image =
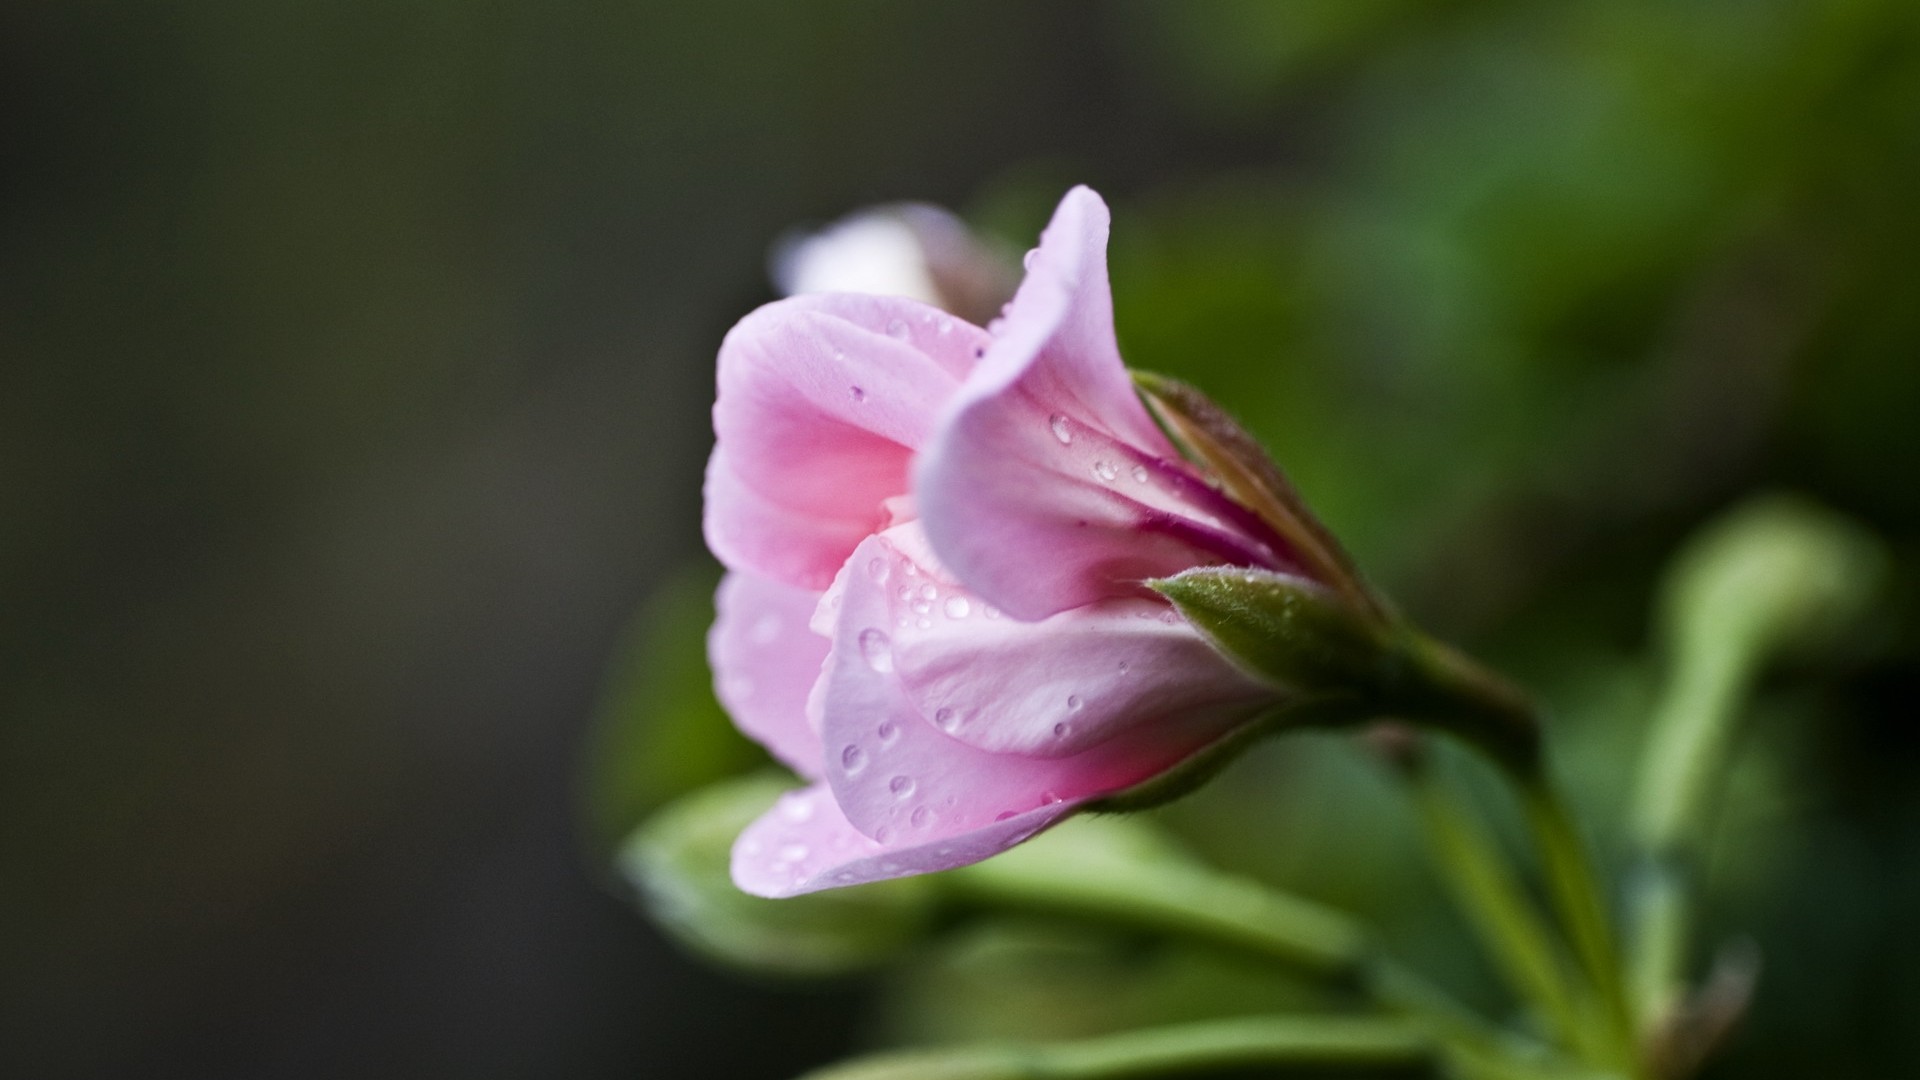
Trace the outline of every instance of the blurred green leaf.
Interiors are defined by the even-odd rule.
[[[921,938],[933,921],[935,894],[928,878],[905,878],[775,900],[750,896],[734,886],[729,871],[731,848],[737,835],[794,784],[775,775],[759,775],[714,784],[685,796],[655,814],[629,840],[618,859],[619,868],[656,920],[685,944],[721,962],[765,974],[821,977],[861,970],[886,961]]]
[[[680,569],[661,584],[633,620],[611,662],[586,748],[585,813],[590,836],[600,851],[611,852],[650,812],[668,801],[708,783],[739,774],[769,760],[758,746],[739,734],[715,698],[705,650],[705,634],[714,617],[713,596],[720,576],[717,567],[703,561]]]

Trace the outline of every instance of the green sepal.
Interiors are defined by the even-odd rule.
[[[905,878],[774,900],[742,893],[730,879],[730,851],[737,834],[793,786],[790,778],[768,773],[726,781],[690,793],[656,813],[625,843],[617,866],[654,919],[682,944],[723,963],[759,973],[786,976],[829,976],[868,969],[884,963],[931,931],[938,897],[927,878]]]
[[[1133,371],[1134,386],[1176,446],[1230,497],[1259,516],[1286,543],[1288,556],[1299,560],[1309,577],[1325,584],[1355,609],[1385,621],[1387,606],[1367,587],[1353,561],[1306,504],[1295,487],[1250,433],[1200,390],[1182,382],[1149,372]]]
[[[1167,598],[1221,652],[1250,673],[1274,685],[1301,713],[1278,712],[1277,723],[1353,724],[1380,717],[1397,717],[1419,726],[1450,732],[1474,743],[1506,767],[1524,774],[1535,765],[1539,751],[1538,725],[1530,703],[1506,683],[1456,651],[1398,621],[1386,621],[1353,606],[1327,588],[1293,575],[1248,568],[1202,567],[1145,583]]]
[[[1297,695],[1350,694],[1376,686],[1391,675],[1390,629],[1357,611],[1330,590],[1306,579],[1266,570],[1228,567],[1201,567],[1145,583],[1171,601],[1181,614],[1234,662],[1260,678]]]

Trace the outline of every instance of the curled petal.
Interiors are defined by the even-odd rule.
[[[738,323],[721,347],[714,419],[717,444],[708,468],[705,529],[709,545],[730,568],[752,570],[802,588],[823,589],[856,542],[886,521],[883,502],[906,491],[908,465],[986,340],[984,332],[926,305],[898,298],[825,294],[793,298],[765,306]]]
[[[911,564],[887,537],[873,537],[858,548],[837,586],[840,603],[833,644],[809,708],[822,734],[828,782],[842,811],[859,831],[885,844],[901,837],[933,839],[958,836],[1046,805],[1080,802],[1125,788],[1175,765],[1245,720],[1256,706],[1204,708],[1104,732],[1082,742],[1079,751],[1049,756],[987,751],[944,730],[915,703],[900,665],[915,662],[911,649],[921,616],[916,611],[897,652],[895,635],[903,633],[895,607],[904,586],[913,589],[913,603],[925,603],[926,578],[909,578],[904,569]],[[996,666],[1005,656],[982,659],[970,687],[986,690],[994,679],[1024,677]],[[1017,744],[1032,727],[1009,721],[1007,742]],[[918,526],[909,524],[888,535],[914,533]],[[1091,650],[1079,662],[1095,662]],[[1046,717],[1046,733],[1058,721]],[[1024,675],[1036,684],[1045,676]]]
[[[986,357],[968,378],[916,466],[915,495],[931,541],[943,564],[977,593],[1020,619],[1037,620],[1071,608],[1137,592],[1137,581],[1207,564],[1281,565],[1286,560],[1246,527],[1246,514],[1193,479],[1137,397],[1115,344],[1104,255],[1108,217],[1098,197],[1081,187],[1068,195],[1051,223]]]
[[[959,835],[929,838],[907,833],[882,844],[850,825],[824,783],[788,794],[740,835],[733,848],[731,870],[734,881],[744,892],[765,897],[785,897],[831,888],[948,869],[978,862],[1022,842],[1066,816],[1072,807],[1064,802],[1041,807]]]
[[[727,574],[716,595],[717,618],[707,637],[717,696],[741,730],[802,776],[815,779],[822,775],[820,740],[806,719],[806,700],[821,671],[830,643],[807,626],[819,598],[817,593],[738,571]]]
[[[1036,757],[1058,757],[1079,753],[1141,725],[1205,725],[1211,716],[1239,719],[1275,702],[1276,688],[1245,675],[1161,599],[1130,597],[1104,601],[1028,623],[1009,618],[946,576],[927,556],[917,525],[888,530],[862,570],[867,580],[852,587],[874,589],[878,595],[855,603],[861,609],[876,602],[885,615],[878,624],[890,634],[891,661],[904,693],[916,712],[953,738],[977,749]]]

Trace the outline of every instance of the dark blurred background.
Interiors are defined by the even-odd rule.
[[[1920,669],[1913,570],[1920,518],[1920,10],[1908,0],[1739,0],[855,3],[75,2],[14,1],[0,11],[0,1063],[5,1075],[783,1077],[876,1033],[863,983],[804,989],[739,980],[682,957],[629,906],[579,822],[590,718],[645,597],[702,566],[698,522],[713,350],[730,322],[769,296],[765,251],[776,236],[878,200],[946,203],[1020,250],[1069,183],[1090,182],[1113,202],[1116,303],[1129,362],[1199,381],[1254,426],[1377,577],[1431,627],[1486,650],[1554,702],[1573,779],[1601,809],[1653,679],[1648,610],[1664,555],[1695,526],[1750,491],[1792,489],[1855,517],[1888,543],[1897,567],[1873,631],[1842,654],[1774,677],[1757,705],[1759,795],[1712,912],[1712,934],[1752,934],[1769,956],[1759,1011],[1720,1076],[1911,1075],[1920,1064],[1920,949],[1906,917],[1920,908]],[[1419,870],[1391,813],[1338,817],[1310,779],[1267,792],[1327,746],[1251,760],[1185,813],[1191,823],[1236,796],[1262,807],[1239,834],[1195,829],[1214,858],[1367,909]]]

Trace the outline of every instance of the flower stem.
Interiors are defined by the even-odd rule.
[[[1261,1017],[1191,1023],[1046,1044],[991,1044],[879,1054],[809,1072],[803,1080],[1128,1080],[1232,1069],[1336,1070],[1345,1075],[1440,1076],[1434,1046],[1420,1030],[1404,1022],[1385,1018],[1325,1017]]]
[[[1605,1059],[1586,1012],[1592,1002],[1582,1001],[1567,980],[1567,959],[1493,842],[1449,787],[1440,779],[1427,755],[1417,750],[1395,757],[1434,854],[1436,868],[1511,986],[1539,1011],[1565,1043],[1588,1060]]]
[[[1515,777],[1523,810],[1540,854],[1551,897],[1598,996],[1611,1040],[1618,1049],[1614,1064],[1629,1068],[1637,1056],[1633,1021],[1629,1010],[1618,950],[1602,892],[1595,875],[1585,845],[1563,800],[1541,766]]]

